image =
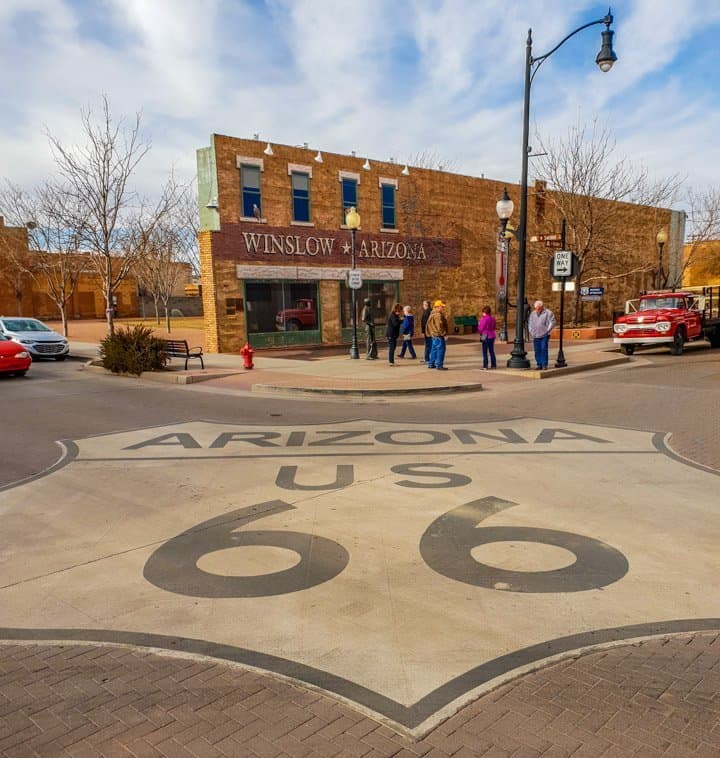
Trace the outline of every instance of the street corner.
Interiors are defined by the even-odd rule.
[[[554,656],[604,643],[678,631],[720,628],[717,582],[720,518],[715,505],[716,476],[668,455],[661,435],[629,429],[523,418],[494,422],[451,424],[402,424],[362,421],[297,426],[225,424],[199,421],[77,439],[63,467],[2,493],[2,624],[6,636],[114,641],[199,652],[244,663],[320,687],[407,728],[415,728],[473,697],[478,691]]]

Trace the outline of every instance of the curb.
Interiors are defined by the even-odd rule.
[[[136,379],[140,379],[168,384],[177,384],[184,385],[198,383],[215,379],[223,378],[243,373],[242,371],[223,370],[222,372],[210,372],[203,374],[196,374],[172,372],[144,372],[138,376],[127,374],[115,374],[107,370],[101,366],[93,365],[93,360],[84,364],[84,370],[112,377]]]
[[[500,372],[505,375],[518,376],[525,379],[544,380],[580,372],[594,370],[627,363],[631,361],[630,356],[619,356],[590,363],[585,363],[576,365],[572,365],[561,368],[553,368],[542,371],[531,369],[526,370],[508,369],[501,369]]]
[[[471,383],[471,384],[434,387],[421,386],[415,387],[406,387],[395,389],[348,389],[326,388],[298,387],[263,384],[253,384],[250,391],[269,394],[308,395],[319,395],[340,396],[356,398],[370,398],[384,396],[403,396],[423,394],[444,394],[482,391],[484,386],[480,383]]]

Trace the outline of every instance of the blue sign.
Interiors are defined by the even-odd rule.
[[[580,287],[580,295],[585,296],[602,297],[605,291],[604,287]]]

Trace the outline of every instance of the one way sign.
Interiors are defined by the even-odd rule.
[[[555,251],[553,258],[552,276],[557,278],[573,276],[573,256],[571,251],[565,250]]]

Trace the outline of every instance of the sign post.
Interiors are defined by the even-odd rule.
[[[564,307],[565,285],[568,273],[572,273],[573,263],[573,255],[569,251],[565,251],[566,237],[566,221],[563,217],[562,223],[561,240],[561,251],[555,252],[553,263],[557,271],[559,261],[565,267],[561,269],[569,272],[561,276],[560,319],[560,334],[558,354],[555,364],[555,368],[562,368],[567,366],[563,349],[564,321]],[[564,254],[569,252],[569,264]],[[562,258],[558,261],[560,255]]]

